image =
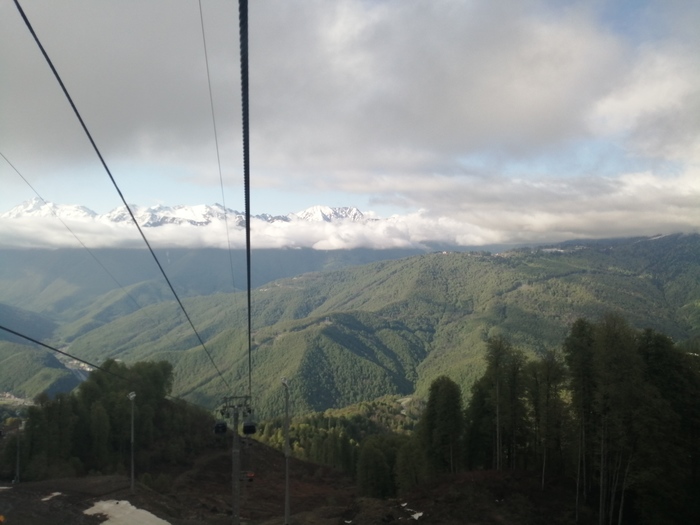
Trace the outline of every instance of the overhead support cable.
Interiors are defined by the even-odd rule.
[[[199,5],[200,21],[207,77],[209,98],[214,137],[215,141],[218,170],[222,199],[222,203],[224,210],[224,222],[225,226],[227,243],[231,277],[233,289],[235,293],[235,284],[233,259],[231,251],[231,247],[230,234],[228,222],[228,212],[226,204],[219,145],[213,97],[206,39],[202,5],[202,1],[199,0]]]
[[[197,338],[200,344],[205,351],[219,376],[226,386],[230,388],[229,382],[225,378],[220,370],[214,361],[201,336],[195,327],[181,300],[164,270],[154,251],[134,215],[88,129],[62,80],[51,60],[40,41],[22,8],[18,0],[13,0],[27,27],[34,39],[60,86],[90,142],[102,165],[113,184],[131,218],[169,287]]]
[[[1,325],[0,324],[0,329],[38,345],[52,351],[80,362],[91,367],[102,371],[124,380],[129,381],[126,377],[94,364],[51,346],[44,343],[33,338]]]
[[[44,343],[26,335],[1,325],[0,324],[0,329],[21,338],[43,347],[49,350],[60,354],[64,356],[82,363],[90,367],[101,371],[128,382],[131,382],[132,380],[120,374],[77,357],[71,354]],[[210,413],[211,409],[197,404],[182,398],[168,394],[165,397],[175,401],[179,401]]]
[[[252,340],[251,275],[251,234],[250,211],[250,163],[249,130],[249,89],[248,66],[248,5],[247,0],[239,0],[239,26],[241,81],[242,115],[244,181],[245,213],[246,245],[247,287],[247,306],[248,316],[247,320],[248,336],[248,396],[252,396]]]
[[[80,238],[61,217],[54,212],[53,209],[49,208],[54,217],[71,233],[76,240],[90,255],[94,260],[133,303],[139,309],[143,308],[128,290],[119,281],[99,259],[95,254]],[[42,202],[48,206],[48,203],[42,196],[2,152],[0,152],[0,155],[6,162],[29,187]],[[146,314],[156,327],[157,323],[150,315]]]

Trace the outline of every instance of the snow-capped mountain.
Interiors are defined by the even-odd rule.
[[[98,216],[95,212],[83,206],[75,205],[58,205],[51,202],[45,202],[36,197],[13,208],[9,211],[0,215],[0,218],[9,218],[13,219],[25,217],[58,217],[62,219],[93,219]]]
[[[147,231],[148,242],[159,248],[172,247],[205,247],[242,249],[247,243],[245,232],[245,214],[218,204],[185,206],[121,206],[101,215],[81,206],[56,204],[37,199],[24,203],[0,215],[0,247],[18,247],[23,248],[46,247],[56,248],[77,246],[142,248],[143,244],[132,223],[130,210],[140,226]],[[428,235],[442,241],[445,235],[435,235],[415,217],[393,216],[382,220],[352,207],[315,206],[307,209],[285,215],[259,214],[251,217],[251,228],[255,235],[254,244],[256,249],[281,248],[290,249],[309,248],[317,250],[332,250],[362,248],[382,249],[387,248],[412,248],[422,245]]]
[[[140,226],[147,228],[168,225],[179,225],[204,226],[226,220],[235,226],[245,226],[245,213],[230,209],[225,209],[221,204],[188,206],[180,205],[171,207],[162,205],[147,207],[131,205],[129,207]],[[4,219],[19,219],[31,217],[58,217],[62,219],[93,221],[101,223],[129,223],[132,219],[125,206],[118,207],[107,213],[99,215],[86,207],[74,205],[59,205],[34,198],[0,215]],[[269,223],[297,221],[316,222],[336,222],[341,221],[362,222],[366,220],[361,211],[353,207],[344,207],[334,208],[326,206],[315,206],[296,213],[291,213],[285,216],[266,214],[254,215],[255,219]]]
[[[361,211],[353,207],[345,207],[333,208],[326,206],[314,206],[305,210],[289,215],[290,219],[295,219],[318,222],[332,222],[338,220],[363,221],[365,218]]]
[[[225,210],[223,206],[216,204],[212,206],[204,205],[186,206],[182,205],[171,207],[160,205],[149,207],[141,207],[134,205],[129,206],[139,225],[146,227],[155,227],[167,224],[189,224],[195,226],[205,226],[215,221],[224,221],[227,215],[229,220],[233,219],[235,221],[240,214],[232,210]],[[111,222],[115,223],[128,222],[132,220],[125,206],[120,206],[106,214],[98,216],[97,220],[104,222]]]

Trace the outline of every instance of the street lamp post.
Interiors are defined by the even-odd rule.
[[[17,411],[17,416],[19,420],[19,424],[17,428],[16,437],[16,474],[13,483],[18,484],[20,483],[20,462],[21,434],[23,423],[20,411]]]
[[[136,392],[130,392],[127,396],[131,403],[131,493],[134,494],[135,493],[134,462],[134,400],[136,396]]]
[[[285,450],[284,449],[285,457],[285,508],[284,525],[290,525],[290,498],[289,475],[289,459],[290,455],[289,442],[289,397],[288,380],[283,377],[282,382],[284,387],[285,397],[285,424],[284,428]]]
[[[16,434],[16,474],[15,478],[14,483],[18,484],[20,481],[20,438],[21,432],[18,430]]]

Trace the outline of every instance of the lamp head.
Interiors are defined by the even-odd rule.
[[[134,392],[130,392],[127,396],[129,400],[133,402],[136,396],[136,393]]]

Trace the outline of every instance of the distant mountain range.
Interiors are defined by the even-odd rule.
[[[228,220],[235,226],[243,226],[245,222],[245,214],[218,204],[188,206],[184,205],[170,206],[159,205],[148,207],[133,205],[129,206],[140,226],[147,228],[153,228],[169,224],[179,225],[206,226],[212,223]],[[63,219],[104,223],[115,223],[132,222],[131,216],[125,206],[118,207],[105,214],[98,214],[86,207],[77,205],[61,205],[34,198],[19,205],[4,213],[0,214],[0,218],[9,219],[19,219],[37,217],[55,217]],[[267,223],[300,221],[313,222],[325,222],[346,221],[361,222],[369,220],[355,207],[342,207],[314,206],[299,212],[282,215],[258,214],[251,217]]]
[[[354,207],[314,206],[298,212],[279,215],[265,213],[252,215],[250,223],[255,249],[282,248],[311,248],[319,250],[343,250],[359,248],[382,249],[425,249],[438,243],[452,245],[462,244],[464,230],[455,223],[446,228],[437,218],[415,214],[377,218]],[[35,198],[0,214],[0,247],[19,248],[72,248],[82,244],[91,248],[146,248],[137,233],[127,207],[121,206],[101,215],[80,205],[60,205]],[[131,204],[129,208],[151,244],[163,248],[240,248],[245,246],[245,214],[218,204],[209,205],[169,206],[161,205],[146,207]]]

